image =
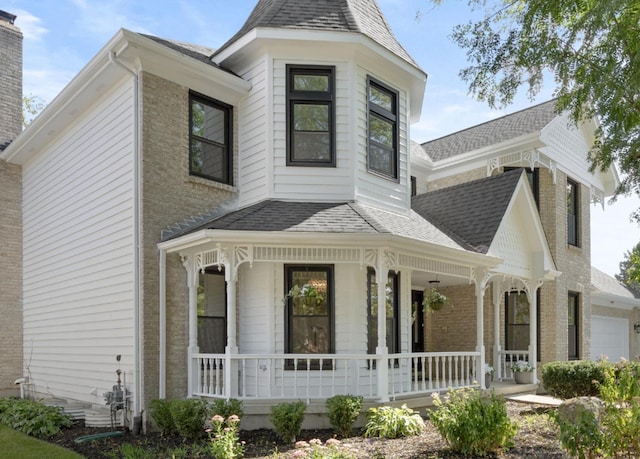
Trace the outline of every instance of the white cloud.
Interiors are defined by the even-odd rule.
[[[17,17],[15,25],[21,29],[25,40],[38,41],[49,31],[41,25],[41,19],[24,10],[16,10],[15,13]]]

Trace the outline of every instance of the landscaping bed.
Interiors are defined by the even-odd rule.
[[[205,449],[208,443],[206,435],[194,448],[192,444],[183,442],[179,436],[162,438],[158,433],[150,433],[146,435],[134,436],[129,432],[124,432],[122,436],[81,443],[74,442],[78,437],[109,431],[109,429],[86,428],[80,423],[50,438],[50,442],[60,445],[92,459],[129,457],[170,458],[210,458]],[[493,457],[506,458],[568,458],[557,439],[557,428],[547,415],[549,408],[539,405],[522,404],[508,401],[506,406],[510,418],[518,423],[518,432],[514,440],[514,447]],[[398,459],[421,458],[468,458],[468,455],[462,455],[449,451],[447,444],[427,419],[425,431],[420,436],[395,439],[364,438],[361,431],[356,431],[353,437],[345,438],[338,438],[341,442],[340,448],[348,449],[355,457],[372,459],[391,458]],[[295,450],[293,445],[282,442],[274,432],[269,430],[257,430],[253,431],[240,431],[240,440],[245,442],[245,458],[293,458]],[[333,430],[302,431],[297,440],[319,439],[323,441],[337,436]],[[149,456],[139,455],[144,450]],[[129,456],[121,454],[128,451]]]

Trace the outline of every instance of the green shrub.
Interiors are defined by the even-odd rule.
[[[640,453],[640,383],[638,373],[638,367],[628,362],[623,362],[614,368],[610,367],[606,369],[603,383],[599,386],[601,398],[605,406],[601,421],[602,430],[604,431],[603,442],[604,449],[611,456],[619,456],[638,457]]]
[[[304,417],[306,409],[305,403],[301,401],[284,403],[272,406],[270,419],[274,426],[275,430],[280,437],[285,441],[295,442],[295,438],[299,435]]]
[[[150,409],[151,418],[163,436],[168,435],[177,434],[177,430],[172,415],[172,400],[156,399],[151,402]]]
[[[541,371],[542,382],[546,391],[553,396],[562,399],[568,399],[583,396],[598,396],[598,390],[597,383],[603,380],[602,366],[608,364],[603,362],[577,361],[572,362],[551,362],[543,365]]]
[[[64,413],[60,407],[47,406],[40,402],[26,399],[16,399],[6,398],[0,400],[0,423],[31,436],[42,438],[49,437],[59,432],[62,428],[69,427],[73,424],[72,418],[68,415]]]
[[[326,400],[326,405],[328,409],[328,415],[330,424],[334,427],[337,432],[344,437],[350,436],[352,428],[362,410],[363,396],[341,395],[336,395]]]
[[[484,395],[479,391],[467,388],[450,392],[443,400],[436,394],[434,398],[435,409],[429,411],[429,418],[440,434],[451,446],[455,450],[467,455],[478,455],[482,456],[508,447],[513,446],[513,439],[517,432],[517,425],[508,418],[505,400],[497,396],[493,392],[489,395]]]
[[[370,408],[367,413],[367,421],[365,433],[365,437],[395,438],[420,435],[424,428],[424,422],[420,414],[404,405],[400,408],[396,408],[388,406],[376,408]]]
[[[173,400],[170,405],[172,417],[177,433],[187,440],[194,440],[204,435],[205,429],[205,425],[208,419],[209,409],[208,405],[205,401],[198,399],[186,399],[184,400]]]
[[[559,430],[558,438],[563,448],[573,456],[581,459],[597,457],[602,450],[603,438],[599,422],[599,407],[593,402],[589,402],[585,401],[581,404],[574,400],[575,404],[561,406],[559,410],[552,417],[558,426]],[[587,405],[592,407],[586,410]]]
[[[216,399],[211,405],[211,409],[210,411],[212,415],[218,415],[227,420],[230,416],[235,415],[240,419],[244,416],[243,405],[242,401],[232,398],[227,400],[223,399]]]
[[[207,430],[210,440],[210,451],[212,456],[216,459],[235,459],[243,457],[244,445],[239,441],[238,426],[240,419],[237,415],[233,414],[226,419],[217,413],[211,419],[211,428]]]

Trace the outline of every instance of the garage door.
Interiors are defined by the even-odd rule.
[[[609,361],[616,362],[622,358],[629,359],[629,326],[628,319],[607,317],[603,316],[592,316],[592,327],[591,338],[592,342],[591,353],[592,360],[597,360],[601,356],[606,355]]]

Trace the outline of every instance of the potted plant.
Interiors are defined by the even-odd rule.
[[[484,364],[484,368],[485,388],[489,388],[493,379],[494,368],[490,365],[487,363]]]
[[[423,306],[432,310],[437,311],[441,309],[443,305],[447,303],[448,300],[446,296],[439,292],[437,288],[432,288],[424,290]]]
[[[519,360],[512,363],[510,367],[514,375],[515,382],[518,384],[525,384],[532,383],[533,379],[532,377],[535,367],[531,365],[528,361],[523,360]]]

